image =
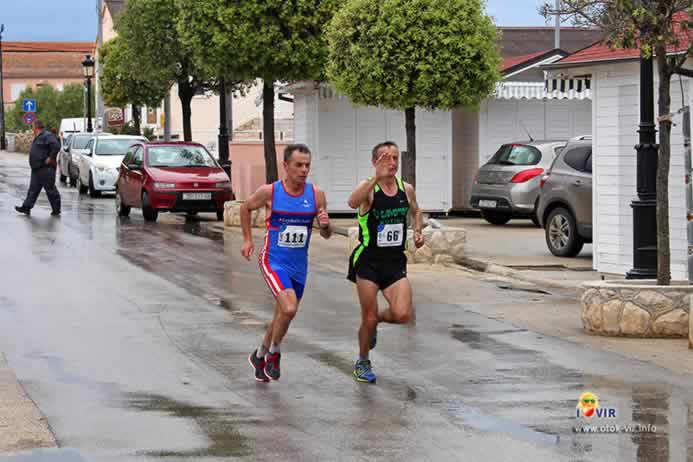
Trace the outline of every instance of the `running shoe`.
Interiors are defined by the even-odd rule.
[[[355,365],[353,375],[356,381],[364,383],[376,383],[376,377],[372,369],[370,360],[358,360]]]
[[[249,355],[248,360],[250,364],[255,370],[255,380],[259,382],[269,382],[269,377],[265,373],[264,369],[265,369],[266,362],[264,358],[259,358],[257,355],[257,349]]]
[[[280,359],[281,355],[280,351],[275,353],[268,353],[265,359],[265,365],[264,372],[270,379],[274,380],[278,380],[280,377]]]

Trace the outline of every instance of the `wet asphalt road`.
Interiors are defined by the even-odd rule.
[[[255,384],[246,358],[271,316],[272,300],[256,266],[239,259],[239,234],[230,234],[222,240],[205,236],[200,222],[165,216],[157,224],[144,223],[137,209],[128,220],[115,217],[113,199],[79,197],[74,189],[62,188],[63,217],[52,219],[44,194],[30,219],[13,213],[25,193],[29,177],[25,158],[0,154],[0,262],[0,346],[25,389],[47,418],[61,447],[84,460],[125,461],[196,460],[323,461],[426,461],[430,460],[501,461],[693,461],[693,396],[691,377],[538,334],[471,312],[484,304],[559,303],[559,297],[501,290],[492,284],[471,280],[458,280],[460,296],[448,301],[421,286],[427,277],[413,275],[417,319],[414,327],[383,327],[374,357],[378,386],[357,385],[350,377],[355,352],[358,315],[352,288],[343,277],[344,258],[338,247],[315,242],[307,296],[283,346],[283,377],[278,383]],[[574,433],[576,399],[585,389],[598,393],[604,407],[616,408],[617,419],[581,423],[655,424],[656,433],[583,435]]]

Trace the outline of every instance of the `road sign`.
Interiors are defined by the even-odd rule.
[[[36,100],[34,99],[24,99],[23,102],[23,112],[28,113],[34,113],[37,111],[37,107]]]
[[[28,112],[24,114],[23,119],[24,123],[29,124],[29,125],[33,124],[36,119],[36,114],[32,112]]]

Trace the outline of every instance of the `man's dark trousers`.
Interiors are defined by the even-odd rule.
[[[56,186],[56,168],[45,166],[38,169],[32,169],[29,189],[25,200],[22,207],[30,210],[35,204],[42,189],[45,190],[53,212],[61,212],[61,200],[60,195]]]

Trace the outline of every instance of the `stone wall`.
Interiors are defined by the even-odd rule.
[[[239,213],[241,205],[244,201],[230,201],[225,203],[224,216],[224,226],[233,226],[240,227],[240,215]],[[258,228],[265,228],[265,216],[266,214],[264,206],[261,209],[251,212],[251,226]]]
[[[466,239],[466,233],[464,229],[460,228],[427,226],[423,231],[424,241],[424,246],[418,249],[414,245],[412,229],[408,230],[407,239],[407,251],[405,251],[406,256],[409,263],[443,264],[448,263],[456,263],[461,264],[464,256],[464,246]],[[358,227],[349,227],[348,244],[349,255],[358,244]]]
[[[689,329],[689,307],[693,286],[681,284],[667,286],[647,285],[640,281],[603,281],[583,284],[581,296],[582,314],[582,322],[585,330],[602,335],[652,338],[659,337],[687,337]]]
[[[23,133],[18,133],[15,137],[15,152],[24,153],[29,153],[30,148],[34,138],[33,132],[25,132]]]

